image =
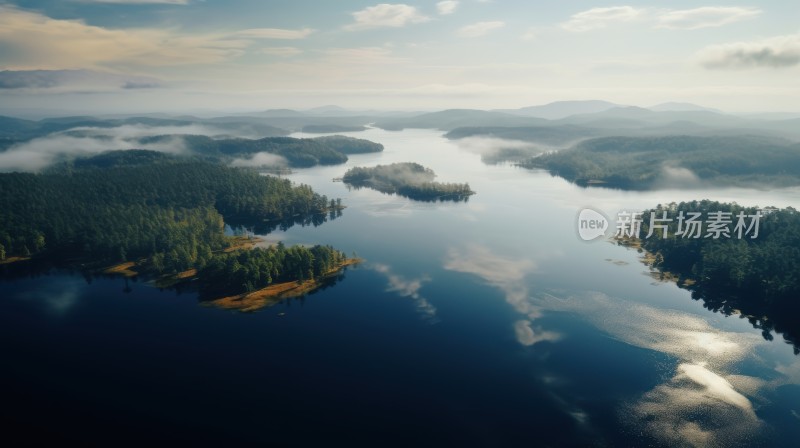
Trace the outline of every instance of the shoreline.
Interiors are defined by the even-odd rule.
[[[688,277],[683,277],[675,272],[664,270],[656,266],[657,258],[658,255],[651,252],[643,247],[640,239],[615,236],[609,239],[617,245],[630,249],[634,249],[641,254],[640,262],[649,268],[648,274],[654,279],[658,281],[672,283],[676,284],[680,288],[689,289],[696,284],[696,280]]]
[[[201,302],[201,305],[243,312],[252,312],[269,307],[288,299],[303,296],[324,286],[324,281],[340,273],[348,267],[359,264],[364,260],[357,258],[351,258],[344,261],[337,267],[315,279],[299,281],[300,280],[272,284],[266,287],[250,292],[233,295]]]

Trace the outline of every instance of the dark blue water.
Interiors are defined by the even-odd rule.
[[[579,208],[589,205],[605,210],[640,209],[664,202],[704,197],[762,205],[766,193],[737,190],[634,193],[579,189],[544,173],[482,164],[479,153],[493,150],[493,142],[475,141],[455,145],[428,131],[385,132],[374,129],[361,135],[387,145],[384,154],[352,156],[349,166],[414,160],[434,169],[443,181],[467,181],[478,194],[465,204],[421,204],[367,190],[351,191],[330,179],[341,176],[347,167],[325,167],[299,171],[289,176],[349,205],[342,217],[318,227],[297,227],[265,237],[290,243],[327,243],[367,259],[324,290],[253,313],[227,311],[200,304],[195,296],[111,278],[87,279],[68,273],[0,281],[0,338],[3,356],[0,378],[5,386],[1,406],[3,427],[32,441],[60,439],[107,444],[165,443],[292,444],[350,443],[360,445],[605,446],[793,446],[800,434],[800,362],[780,337],[768,342],[744,320],[710,313],[686,291],[650,278],[637,253],[605,242],[585,243],[577,239],[574,221]],[[769,193],[772,205],[800,205],[800,191],[784,190]]]

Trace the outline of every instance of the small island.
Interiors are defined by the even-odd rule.
[[[617,238],[618,243],[646,252],[644,260],[664,278],[692,291],[692,298],[703,301],[705,308],[728,315],[738,315],[745,318],[769,340],[773,339],[772,332],[781,333],[786,341],[793,344],[796,353],[800,353],[800,236],[800,212],[790,207],[785,209],[746,207],[733,203],[725,203],[703,200],[664,205],[643,212],[640,238]],[[691,216],[697,216],[698,226],[691,229],[686,220]],[[651,232],[650,213],[655,217],[652,236],[645,238]],[[678,235],[680,225],[686,235]]]
[[[395,194],[419,201],[467,201],[470,195],[476,194],[470,188],[468,183],[442,183],[434,181],[436,174],[430,169],[416,163],[394,163],[387,165],[380,165],[368,168],[360,167],[353,167],[345,173],[342,179],[346,184],[358,188],[366,187],[388,194]]]

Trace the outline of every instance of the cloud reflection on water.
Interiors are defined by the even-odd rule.
[[[725,446],[740,445],[745,441],[753,439],[763,426],[761,420],[756,416],[751,401],[742,394],[735,390],[731,382],[700,364],[682,363],[677,366],[675,375],[668,381],[656,387],[645,395],[631,407],[631,419],[657,437],[670,445],[677,446],[685,445],[694,446]]]
[[[473,244],[462,248],[449,250],[444,263],[445,269],[476,275],[505,294],[505,300],[517,311],[526,317],[513,323],[514,334],[521,345],[530,346],[544,340],[555,341],[562,337],[559,333],[544,331],[534,326],[535,320],[547,311],[572,313],[621,342],[670,355],[678,360],[672,376],[623,408],[623,423],[668,445],[706,446],[711,445],[737,445],[760,436],[765,425],[757,416],[753,401],[764,402],[764,391],[786,383],[800,384],[800,362],[787,366],[779,365],[776,370],[783,375],[780,381],[767,382],[757,377],[733,373],[734,366],[746,360],[751,360],[756,347],[766,343],[759,335],[751,332],[727,331],[713,326],[703,317],[685,312],[660,308],[639,302],[592,292],[559,297],[545,292],[531,293],[528,276],[537,271],[537,263],[529,258],[501,256],[485,246]]]
[[[80,280],[74,280],[65,285],[61,284],[56,287],[48,283],[37,284],[34,290],[22,291],[16,295],[16,299],[33,302],[40,306],[46,311],[54,315],[62,316],[68,313],[70,309],[78,303],[80,296],[79,292],[81,288]]]
[[[704,446],[713,445],[728,446],[755,435],[763,424],[756,415],[750,397],[759,396],[764,385],[758,378],[742,375],[730,375],[732,366],[750,356],[755,346],[764,342],[757,334],[726,331],[715,328],[701,317],[673,310],[667,310],[599,293],[588,293],[566,300],[556,300],[551,296],[546,296],[540,301],[543,309],[573,312],[610,335],[625,343],[671,355],[679,360],[672,378],[652,389],[629,406],[622,416],[625,423],[669,445]]]
[[[513,328],[517,341],[524,346],[531,346],[543,341],[555,341],[561,337],[558,333],[544,330],[534,325],[535,320],[541,316],[541,309],[531,301],[526,279],[529,274],[536,272],[538,265],[531,259],[519,259],[497,255],[485,246],[474,244],[461,249],[452,248],[448,251],[444,265],[444,269],[476,275],[488,283],[504,292],[506,301],[517,311],[528,318],[515,322]]]
[[[387,292],[395,292],[402,297],[409,297],[414,301],[417,311],[424,319],[433,324],[440,321],[437,316],[437,308],[425,298],[421,296],[419,292],[425,282],[429,282],[431,278],[424,276],[418,278],[408,279],[400,275],[393,273],[389,266],[381,264],[376,264],[372,266],[374,270],[383,274],[387,277],[388,281]]]

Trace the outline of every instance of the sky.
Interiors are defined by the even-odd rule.
[[[345,0],[0,0],[0,112],[46,109],[55,113],[251,111],[278,108],[301,109],[333,104],[352,109],[413,110],[518,108],[561,100],[597,99],[644,107],[671,101],[690,102],[731,112],[800,112],[800,6],[796,0],[722,1],[600,1],[488,0],[408,1],[403,3]]]

